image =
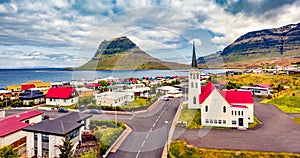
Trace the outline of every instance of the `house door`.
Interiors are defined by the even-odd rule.
[[[238,120],[238,124],[239,126],[243,126],[243,118],[239,118]]]

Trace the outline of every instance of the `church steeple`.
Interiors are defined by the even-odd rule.
[[[191,64],[192,68],[197,68],[197,62],[195,49],[194,40],[193,43],[193,49],[192,62],[192,66]]]

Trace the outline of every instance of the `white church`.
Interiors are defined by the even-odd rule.
[[[201,109],[201,122],[202,126],[207,126],[230,127],[235,127],[239,129],[244,129],[248,128],[248,124],[254,122],[254,117],[253,119],[254,111],[254,101],[252,97],[252,93],[249,91],[222,90],[217,89],[212,82],[208,82],[205,86],[201,86],[201,80],[200,71],[197,67],[195,49],[194,43],[193,46],[192,69],[189,70],[188,101],[188,109]]]

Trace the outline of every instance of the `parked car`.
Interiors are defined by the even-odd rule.
[[[97,109],[91,109],[90,112],[90,114],[101,114],[101,111]]]
[[[169,98],[168,97],[164,97],[163,100],[165,101],[169,101]]]
[[[64,108],[58,108],[58,112],[67,113],[68,111],[68,109]]]

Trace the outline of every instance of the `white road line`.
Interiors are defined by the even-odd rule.
[[[152,127],[155,127],[156,123],[154,123]]]
[[[132,119],[135,115],[134,113],[129,119]]]
[[[140,150],[139,150],[136,156],[136,158],[138,158],[139,154],[140,154]]]
[[[141,146],[143,149],[144,143],[145,145],[146,140],[144,140]]]
[[[147,140],[150,134],[149,132],[146,136],[146,140]]]
[[[151,132],[152,132],[153,128],[152,128],[148,131]]]
[[[158,117],[155,122],[157,123],[159,119]]]

